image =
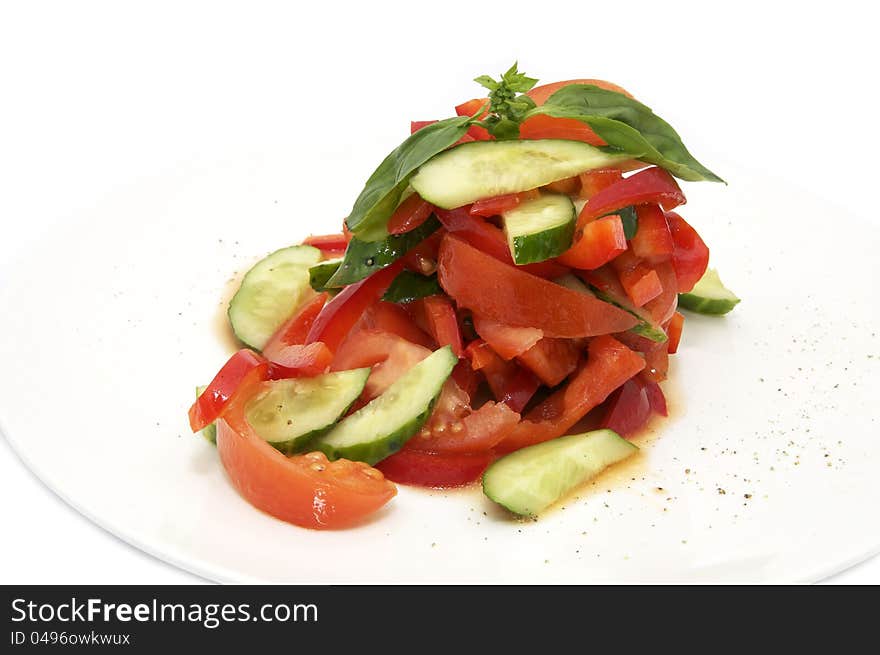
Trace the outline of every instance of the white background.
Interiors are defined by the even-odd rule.
[[[593,76],[621,83],[677,127],[694,153],[711,167],[713,151],[834,200],[843,212],[858,214],[880,225],[875,208],[877,134],[876,23],[864,2],[806,3],[619,2],[483,3],[448,1],[441,3],[240,3],[7,2],[0,9],[0,284],[28,284],[17,278],[11,261],[59,222],[77,216],[115,187],[198,154],[231,147],[319,137],[340,141],[340,148],[376,147],[377,162],[409,120],[448,116],[453,105],[480,92],[469,80],[480,73],[498,73],[518,58],[522,69],[546,81]],[[0,490],[3,536],[0,542],[0,583],[191,583],[197,579],[137,551],[80,517],[28,472],[4,441],[0,445]],[[880,558],[834,577],[839,582],[880,583]],[[59,393],[80,393],[99,408],[101,402],[68,380],[59,382]],[[341,187],[356,191],[369,171],[349,172]],[[352,199],[346,192],[331,208],[339,214]],[[53,417],[46,429],[64,430],[63,417]],[[797,216],[778,216],[792,224],[795,239]],[[1,364],[0,375],[16,375]]]

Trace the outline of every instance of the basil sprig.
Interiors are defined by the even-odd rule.
[[[559,118],[573,118],[586,124],[599,136],[608,143],[609,149],[629,155],[636,159],[662,167],[677,177],[690,181],[725,181],[692,157],[675,130],[647,106],[623,94],[587,84],[574,84],[562,88],[552,94],[542,106],[533,108],[528,115],[544,114]]]
[[[411,178],[422,164],[457,142],[475,120],[468,116],[459,116],[436,122],[415,132],[386,157],[367,181],[364,188],[356,200],[349,216],[346,220],[348,228],[364,241],[381,241],[388,236],[386,224],[401,200]]]

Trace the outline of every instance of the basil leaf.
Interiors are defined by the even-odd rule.
[[[328,286],[328,282],[336,272],[343,261],[341,257],[337,259],[327,260],[320,262],[309,269],[310,281],[310,285],[316,292],[330,291],[331,287]]]
[[[465,134],[473,119],[467,116],[459,116],[436,122],[417,131],[409,137],[387,156],[367,181],[364,188],[356,200],[349,216],[346,220],[349,229],[361,240],[373,242],[383,240],[388,236],[386,225],[401,199],[410,179],[419,167],[435,155],[456,143]]]
[[[348,245],[341,265],[324,285],[328,287],[341,287],[355,283],[390,265],[437,230],[441,225],[436,216],[432,215],[421,225],[412,231],[398,235],[387,235],[383,241],[364,241],[357,237],[352,238]]]
[[[642,161],[662,167],[681,179],[692,181],[706,180],[724,182],[721,178],[700,163],[690,154],[677,133],[667,122],[655,115],[649,107],[620,93],[585,84],[574,84],[562,88],[551,95],[543,106],[531,110],[530,115],[541,113],[560,118],[574,118],[589,125],[613,150],[620,151]]]
[[[442,293],[436,274],[428,277],[412,271],[404,270],[394,279],[382,298],[385,301],[397,303],[408,303],[421,298]]]
[[[631,240],[636,234],[638,227],[638,220],[636,211],[634,206],[627,206],[609,215],[615,214],[620,216],[623,226],[624,234],[627,241]]]

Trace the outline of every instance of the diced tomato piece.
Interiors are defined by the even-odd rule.
[[[411,134],[413,134],[419,130],[432,124],[439,122],[436,120],[429,120],[425,121],[411,121]]]
[[[435,344],[432,338],[424,331],[417,326],[410,315],[404,308],[397,304],[379,300],[369,307],[364,314],[359,327],[370,330],[383,332],[395,335],[426,348],[433,349]]]
[[[519,412],[525,407],[540,385],[540,381],[530,372],[511,361],[505,361],[481,338],[470,343],[466,349],[466,355],[470,360],[472,368],[481,372],[484,376],[496,400],[504,403],[514,411]]]
[[[577,233],[572,247],[557,258],[562,263],[572,267],[584,270],[595,269],[612,260],[627,249],[627,245],[622,220],[618,215],[611,215],[586,224]]]
[[[475,339],[469,343],[465,349],[465,354],[471,362],[473,370],[479,371],[491,364],[493,360],[499,357],[483,339]]]
[[[680,216],[674,212],[668,212],[666,216],[672,236],[674,244],[673,264],[678,281],[678,293],[684,293],[690,292],[706,271],[709,258],[709,249],[696,231]]]
[[[674,252],[674,244],[667,220],[662,210],[656,205],[643,205],[636,208],[638,220],[638,228],[630,243],[630,247],[637,256],[651,263],[655,263],[670,259]]]
[[[653,267],[659,278],[663,289],[660,295],[643,305],[649,312],[655,322],[662,325],[666,323],[677,309],[679,284],[677,280],[676,273],[672,262],[662,262]]]
[[[423,452],[409,448],[405,448],[380,462],[375,466],[390,480],[402,484],[436,488],[447,488],[463,486],[478,480],[495,456],[490,452],[471,454],[440,454]]]
[[[619,272],[620,281],[632,303],[638,308],[662,294],[663,288],[660,279],[655,271],[640,261],[634,268],[627,268]]]
[[[678,350],[680,343],[684,322],[684,315],[676,311],[671,318],[668,326],[666,329],[668,337],[668,354],[675,354]]]
[[[577,368],[580,353],[580,349],[574,340],[567,339],[543,338],[527,351],[518,357],[518,361],[533,373],[546,385],[552,387],[560,383]]]
[[[255,507],[279,519],[304,527],[316,529],[343,528],[356,523],[386,504],[396,493],[396,487],[377,470],[364,463],[341,459],[330,463],[324,454],[316,452],[288,458],[258,436],[245,419],[241,403],[237,403],[217,424],[217,448],[220,459],[232,484],[243,497]]]
[[[645,384],[636,377],[624,383],[611,402],[607,412],[600,426],[613,430],[623,437],[631,436],[646,424],[651,415],[652,411]]]
[[[505,360],[510,360],[526,352],[543,338],[543,333],[540,329],[528,327],[511,327],[475,314],[473,318],[475,330],[489,345],[499,355]]]
[[[530,411],[499,446],[500,450],[507,452],[562,436],[592,409],[602,403],[612,392],[641,371],[645,365],[643,358],[612,337],[607,335],[594,338],[589,345],[589,355],[565,387],[557,391]]]
[[[626,312],[588,295],[575,291],[507,265],[473,247],[449,233],[442,241],[438,266],[438,278],[442,287],[460,306],[503,324],[541,329],[546,336],[575,338],[623,331],[635,325],[636,319]]]
[[[270,361],[269,379],[277,379],[300,377],[312,377],[325,372],[333,360],[333,353],[321,342],[314,342],[307,345],[296,344],[284,346],[275,351]]]
[[[549,183],[543,187],[552,192],[568,195],[573,195],[578,193],[580,189],[580,180],[578,176],[574,176],[572,177],[566,178]]]
[[[668,416],[668,411],[666,399],[660,386],[656,383],[650,383],[645,386],[645,388],[652,412],[664,417]]]
[[[457,116],[473,116],[477,115],[481,108],[488,106],[488,98],[479,98],[468,101],[455,107]],[[468,130],[467,134],[473,140],[490,140],[493,138],[485,128],[478,126],[470,126]],[[487,112],[485,110],[478,118],[484,118]]]
[[[192,431],[197,432],[214,422],[224,413],[237,393],[242,392],[259,382],[267,379],[269,367],[268,361],[250,349],[242,349],[231,356],[189,410],[189,420]]]
[[[306,343],[321,341],[332,351],[336,350],[359,320],[364,311],[378,299],[386,290],[404,265],[400,260],[390,266],[373,274],[366,279],[346,287],[325,305],[313,323],[306,339]]]
[[[325,258],[331,258],[338,257],[344,254],[351,237],[341,232],[340,234],[318,235],[309,236],[302,242],[306,245],[312,246],[321,250]]]
[[[415,229],[424,223],[430,216],[433,210],[433,206],[429,203],[421,198],[417,193],[413,193],[402,202],[396,209],[388,221],[387,228],[388,232],[393,235],[405,233]]]
[[[435,213],[449,233],[454,233],[474,247],[511,266],[515,266],[512,258],[507,240],[502,230],[479,217],[471,216],[467,206],[453,210],[447,210],[437,209]],[[543,278],[553,279],[561,276],[568,272],[566,268],[552,261],[546,261],[515,267],[518,269]]]
[[[584,199],[589,199],[596,195],[596,194],[622,179],[622,174],[620,170],[616,169],[598,169],[585,172],[579,175],[580,181],[580,197]]]
[[[324,306],[328,297],[328,293],[319,293],[304,305],[276,331],[263,348],[263,354],[267,359],[272,359],[283,349],[292,345],[299,345],[305,343],[312,325]]]
[[[578,226],[582,227],[586,224],[600,217],[617,211],[630,205],[659,204],[668,210],[685,203],[686,199],[674,178],[665,170],[658,167],[650,167],[625,178],[597,193],[587,202],[578,218]]]

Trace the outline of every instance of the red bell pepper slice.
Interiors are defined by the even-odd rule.
[[[484,107],[488,106],[488,98],[480,98],[470,100],[455,107],[457,116],[475,116]],[[493,138],[485,128],[473,125],[469,127],[467,134],[473,140],[491,140]],[[482,118],[486,116],[485,110],[479,117]]]
[[[700,279],[707,269],[709,257],[709,249],[696,231],[680,216],[674,212],[668,212],[666,216],[670,229],[674,245],[673,264],[678,281],[678,293],[688,293]]]
[[[307,338],[312,325],[324,306],[328,297],[328,293],[320,293],[302,307],[276,331],[263,348],[263,355],[269,359],[271,359],[287,346],[304,344]]]
[[[469,214],[472,216],[489,217],[501,215],[504,212],[513,209],[523,202],[539,198],[541,193],[536,189],[523,192],[507,194],[478,200],[473,203],[469,208]]]
[[[439,488],[459,487],[478,480],[495,456],[490,452],[471,454],[440,454],[423,452],[409,448],[405,448],[381,461],[376,466],[388,480],[402,484]]]
[[[473,318],[474,328],[481,338],[487,342],[492,349],[504,360],[509,360],[523,354],[537,344],[543,337],[543,330],[529,327],[514,327],[502,324],[474,313]]]
[[[553,387],[560,383],[577,368],[580,353],[580,349],[574,340],[566,339],[557,339],[548,337],[540,340],[531,348],[518,357],[519,362],[538,377],[545,385]]]
[[[558,261],[573,268],[584,270],[591,270],[599,267],[612,260],[628,249],[622,221],[618,215],[611,215],[586,224],[576,233],[574,242],[570,249],[557,257]]]
[[[685,318],[684,315],[676,311],[671,319],[667,328],[666,329],[668,337],[668,354],[674,354],[677,352],[680,342]]]
[[[658,205],[643,205],[636,208],[638,220],[638,228],[631,241],[630,246],[635,255],[651,263],[655,263],[670,259],[674,253],[674,243],[666,217]]]
[[[421,129],[439,121],[436,120],[428,120],[426,121],[411,121],[411,134],[413,134]]]
[[[659,204],[668,210],[685,203],[686,199],[674,178],[666,170],[656,167],[650,167],[625,178],[597,193],[588,201],[578,218],[578,226],[582,227],[589,222],[607,214],[613,213],[627,206],[653,203]]]
[[[502,263],[453,235],[447,234],[441,243],[438,266],[438,279],[444,290],[462,307],[503,324],[541,329],[546,336],[572,338],[612,333],[627,330],[635,325],[636,319],[630,314],[593,297],[564,287]]]
[[[232,400],[238,392],[267,379],[270,362],[250,349],[242,349],[231,356],[189,410],[189,421],[193,432],[197,432],[216,421],[230,405]]]
[[[621,284],[629,298],[636,307],[641,307],[651,300],[660,296],[663,290],[662,284],[657,273],[634,254],[632,250],[628,250],[613,261],[611,265],[617,272]]]
[[[306,343],[322,341],[333,353],[348,335],[366,309],[385,292],[390,284],[403,267],[403,262],[399,260],[388,267],[375,273],[361,281],[346,287],[325,305],[313,323],[306,339]]]
[[[466,354],[470,360],[473,369],[482,372],[496,400],[505,404],[514,411],[520,412],[530,400],[540,385],[540,381],[530,372],[510,361],[504,361],[482,338],[469,343],[466,349]]]
[[[429,203],[421,198],[418,194],[413,193],[397,207],[388,221],[387,228],[388,232],[393,235],[402,234],[415,229],[424,223],[430,216],[433,210],[433,206]]]
[[[309,245],[317,248],[322,251],[325,258],[332,258],[340,256],[344,254],[350,240],[350,234],[340,233],[341,234],[318,235],[309,236],[302,242],[306,245]]]
[[[439,347],[450,345],[456,357],[463,357],[463,345],[457,316],[450,300],[442,295],[426,297],[415,301],[411,304],[416,307],[421,307],[429,333]]]
[[[575,195],[579,193],[580,189],[580,180],[577,175],[548,183],[544,188],[551,192],[569,195]]]
[[[330,365],[333,359],[333,354],[323,342],[315,342],[305,345],[295,344],[282,347],[275,352],[270,360],[270,366],[268,375],[269,379],[282,379],[298,377],[312,377],[324,373]]]
[[[670,319],[677,308],[679,282],[672,262],[663,262],[652,267],[659,277],[663,289],[660,295],[643,305],[649,312],[656,323],[663,325]]]
[[[599,192],[607,188],[622,179],[622,172],[618,169],[596,169],[580,174],[580,191],[579,196],[584,199],[590,199]]]
[[[498,447],[500,451],[509,452],[530,445],[543,442],[563,435],[591,410],[603,402],[612,392],[641,371],[645,365],[644,359],[611,336],[600,336],[592,340],[589,345],[587,358],[564,388],[557,391],[530,411]]]
[[[585,142],[594,146],[604,146],[608,144],[600,137],[586,124],[576,119],[570,118],[557,118],[542,114],[537,114],[526,119],[520,126],[520,139],[561,139]]]

